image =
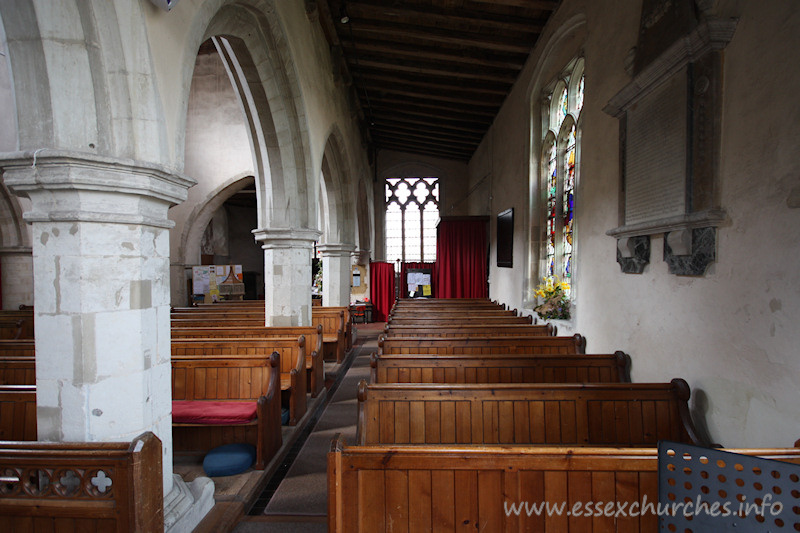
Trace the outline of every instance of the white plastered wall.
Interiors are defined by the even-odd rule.
[[[587,336],[589,352],[602,353],[620,349],[631,354],[633,381],[665,381],[683,376],[692,388],[692,406],[696,414],[704,416],[712,439],[727,446],[790,446],[797,440],[800,423],[800,355],[800,331],[795,325],[800,312],[800,209],[788,207],[787,200],[799,181],[796,87],[800,86],[800,71],[790,67],[800,61],[800,11],[792,0],[763,3],[745,2],[718,2],[713,11],[719,16],[740,18],[734,38],[725,50],[720,181],[722,205],[729,219],[717,232],[717,258],[702,278],[670,275],[662,258],[663,237],[652,238],[650,263],[641,275],[623,274],[615,261],[615,240],[604,233],[618,224],[618,121],[602,112],[604,105],[630,80],[623,67],[626,55],[637,42],[640,2],[565,0],[557,11],[489,134],[469,166],[473,182],[492,169],[494,212],[511,205],[524,211],[523,198],[528,198],[530,135],[539,136],[540,120],[529,111],[538,107],[531,101],[568,61],[582,52],[586,60],[586,84],[580,177],[576,199],[577,296],[574,319],[560,325],[560,333],[579,332]],[[522,302],[527,273],[516,262],[519,239],[515,239],[515,269],[491,269],[491,297],[516,307]],[[518,221],[515,229],[530,239],[530,230]],[[579,19],[585,19],[585,29],[568,30]],[[519,120],[520,116],[532,116],[529,123]],[[562,41],[548,48],[562,34]]]

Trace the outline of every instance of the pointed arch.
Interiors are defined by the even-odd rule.
[[[250,137],[254,160],[257,197],[259,206],[258,223],[261,228],[310,228],[316,226],[316,213],[313,202],[309,202],[309,195],[313,194],[308,136],[305,114],[298,104],[302,100],[295,72],[286,65],[291,65],[289,48],[273,7],[270,2],[254,2],[249,5],[241,3],[223,6],[210,20],[205,35],[206,39],[213,37],[242,105]]]
[[[323,240],[328,243],[340,243],[355,244],[355,206],[352,199],[351,186],[351,181],[348,177],[345,154],[342,149],[343,144],[341,132],[335,126],[327,140],[323,154],[321,173],[321,190],[325,197],[320,199],[320,205],[325,207],[326,211],[323,215],[326,226],[321,228],[323,232]]]

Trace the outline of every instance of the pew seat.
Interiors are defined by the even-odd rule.
[[[268,356],[172,356],[173,432],[173,448],[176,453],[203,453],[222,445],[240,442],[251,444],[256,448],[256,461],[253,468],[264,469],[280,448],[282,442],[281,423],[279,355],[275,352]]]
[[[290,418],[289,425],[295,425],[304,415],[307,407],[306,378],[306,341],[304,336],[298,337],[271,337],[267,339],[251,338],[236,338],[216,339],[193,338],[175,339],[171,344],[173,359],[177,356],[211,357],[226,356],[255,356],[268,357],[275,351],[279,356],[280,375],[278,382],[280,389],[286,397]],[[174,396],[173,399],[180,399]]]

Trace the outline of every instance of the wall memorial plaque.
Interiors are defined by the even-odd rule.
[[[707,253],[716,228],[727,217],[718,202],[719,121],[722,85],[722,50],[733,36],[737,21],[706,17],[694,18],[690,0],[644,0],[634,79],[609,101],[604,111],[620,120],[620,171],[621,181],[620,216],[622,225],[606,232],[617,239],[618,248],[625,250],[629,245],[628,239],[678,232],[691,240],[699,228],[711,228],[711,232],[703,232],[703,247],[686,244],[689,264],[701,264],[692,259],[695,250],[703,249],[706,257],[715,257]],[[683,33],[678,35],[659,29],[664,20],[679,20]],[[622,269],[626,272],[641,272],[649,258],[638,257],[636,269]]]

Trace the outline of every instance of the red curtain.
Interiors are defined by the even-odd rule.
[[[487,219],[457,219],[455,220],[441,220],[438,226],[437,251],[437,298],[488,298],[487,282],[488,272]]]
[[[407,271],[410,269],[431,269],[432,293],[433,291],[432,297],[437,297],[436,280],[436,263],[428,262],[407,262],[402,264],[401,268],[400,289],[400,298],[408,296],[407,275]]]
[[[370,291],[373,307],[373,321],[380,322],[386,321],[395,299],[395,273],[393,264],[385,262],[370,262]]]

